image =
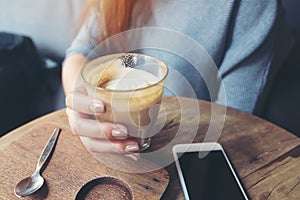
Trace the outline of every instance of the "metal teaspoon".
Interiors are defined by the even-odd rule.
[[[57,128],[55,128],[50,139],[49,140],[42,153],[37,164],[37,166],[35,171],[31,176],[24,179],[19,182],[15,187],[14,192],[17,197],[24,197],[29,195],[35,192],[39,189],[41,188],[44,183],[44,178],[40,175],[40,171],[47,159],[51,153],[56,142],[61,129]]]

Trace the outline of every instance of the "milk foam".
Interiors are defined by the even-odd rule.
[[[116,61],[110,64],[101,72],[97,82],[97,86],[100,87],[112,90],[133,90],[147,87],[158,82],[159,80],[157,77],[150,73],[143,70],[136,69],[134,68],[124,67],[120,61]]]

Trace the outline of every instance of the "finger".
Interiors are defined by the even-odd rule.
[[[124,154],[125,156],[130,158],[131,159],[136,161],[140,159],[140,153],[127,153],[129,154]]]
[[[91,115],[97,115],[103,113],[105,110],[104,105],[101,101],[94,99],[90,97],[85,94],[79,92],[75,92],[67,95],[65,101],[67,107],[73,110],[83,113]]]
[[[128,154],[131,153],[135,153],[138,160],[139,156],[139,153],[137,153],[139,149],[138,144],[136,141],[132,140],[106,140],[96,139],[85,137],[80,137],[82,142],[83,142],[87,149],[92,152],[95,152],[100,153],[98,152],[107,153],[124,153]]]
[[[107,122],[101,122],[94,119],[85,118],[80,114],[78,112],[67,109],[67,113],[69,120],[69,122],[73,132],[81,136],[99,139],[126,139],[128,136],[128,132],[126,127],[120,124],[118,124]]]
[[[69,124],[70,127],[72,132],[74,135],[78,135],[78,134],[75,128],[75,121],[74,114],[72,110],[68,108],[66,108],[66,113],[68,118]]]

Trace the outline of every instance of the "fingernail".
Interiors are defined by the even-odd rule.
[[[90,102],[89,108],[91,112],[96,113],[100,113],[104,112],[104,105],[100,103],[96,102],[92,102],[91,104]]]
[[[126,154],[124,155],[135,161],[139,160],[138,159],[138,156],[137,155],[133,153],[134,154]]]
[[[112,136],[118,138],[127,138],[127,136],[128,134],[126,129],[118,128],[114,129],[112,131]]]
[[[125,148],[125,152],[137,152],[139,149],[140,148],[136,145],[127,145]]]

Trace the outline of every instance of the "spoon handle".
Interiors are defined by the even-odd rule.
[[[60,128],[55,128],[55,129],[52,134],[52,135],[44,149],[41,155],[37,164],[37,169],[40,170],[51,153],[54,146],[57,140],[59,134],[61,130]]]

